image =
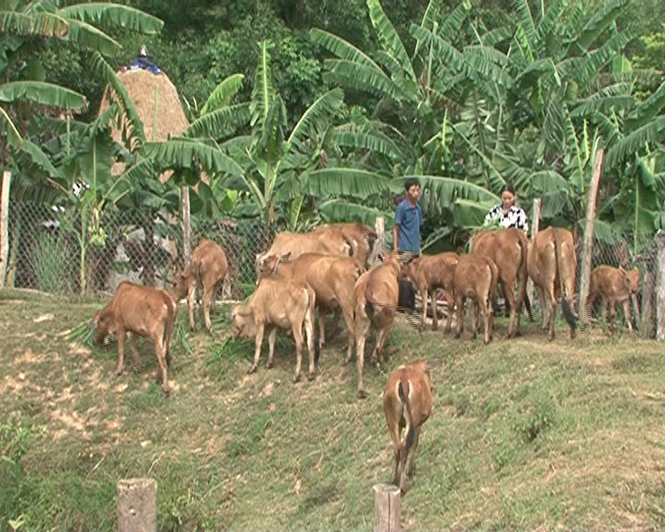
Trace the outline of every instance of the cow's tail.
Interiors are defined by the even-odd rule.
[[[404,452],[408,453],[415,440],[415,428],[409,398],[410,386],[408,380],[403,373],[398,384],[398,395],[401,402],[404,415],[406,422],[406,432],[402,444]]]
[[[555,277],[558,276],[560,285],[560,289],[562,301],[562,312],[565,320],[571,328],[575,329],[577,324],[575,315],[572,309],[571,303],[569,299],[569,295],[565,291],[562,273],[563,273],[562,269],[561,258],[559,251],[559,242],[556,236],[556,232],[553,231],[553,240],[555,256]]]
[[[486,302],[486,307],[488,312],[492,310],[491,303],[492,303],[492,299],[496,294],[495,284],[498,280],[494,280],[494,269],[489,259],[487,263],[490,273],[490,282],[487,295]]]

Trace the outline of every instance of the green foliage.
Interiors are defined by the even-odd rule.
[[[66,274],[69,270],[67,264],[70,259],[67,246],[64,238],[61,234],[56,235],[45,232],[41,232],[33,245],[30,257],[33,271],[38,289],[48,293],[61,293],[70,289],[69,283]]]

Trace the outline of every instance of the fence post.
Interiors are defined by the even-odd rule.
[[[656,298],[656,336],[657,340],[665,340],[665,233],[660,232],[656,235],[657,251]]]
[[[375,221],[375,228],[377,235],[377,241],[375,245],[378,245],[378,252],[384,252],[386,249],[385,224],[385,220],[383,216],[378,216]],[[397,249],[397,245],[395,242],[393,245],[393,249]]]
[[[604,147],[598,147],[594,159],[593,173],[588,195],[586,220],[583,244],[582,257],[582,270],[580,278],[580,287],[578,303],[578,311],[581,323],[585,325],[589,325],[589,318],[586,307],[586,299],[588,295],[591,272],[591,264],[593,244],[593,230],[595,218],[597,196],[600,178],[602,174],[602,168],[604,157]]]
[[[374,532],[399,532],[400,509],[401,493],[399,487],[392,485],[378,484],[373,486],[374,498]]]
[[[11,177],[11,172],[5,170],[2,177],[0,195],[0,288],[4,287],[7,268],[8,253],[9,249],[8,229],[9,207],[9,196]]]
[[[542,203],[542,198],[537,198],[533,200],[532,223],[532,232],[531,241],[534,241],[535,237],[539,230],[540,215]],[[533,305],[534,287],[532,279],[528,276],[527,272],[527,296],[533,313]]]
[[[135,479],[125,479],[118,481],[117,487],[118,491],[118,503],[117,510],[118,532],[156,532],[157,526],[156,498],[157,492],[157,483],[154,479],[139,478]]]
[[[191,247],[191,223],[190,200],[190,191],[188,186],[183,186],[181,189],[182,205],[182,215],[183,237],[183,254],[184,266],[186,266],[190,263],[192,250]]]
[[[640,331],[644,339],[652,338],[653,328],[653,299],[656,283],[656,279],[653,272],[649,269],[647,263],[647,269],[645,274],[642,292],[642,309],[641,320],[639,323]]]

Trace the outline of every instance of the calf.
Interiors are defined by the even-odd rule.
[[[522,308],[525,298],[528,275],[527,268],[528,240],[525,234],[521,229],[513,228],[505,228],[494,231],[479,233],[474,236],[472,253],[490,258],[497,266],[504,296],[510,308],[510,318],[508,338],[521,334],[520,329]],[[517,294],[514,290],[517,282]]]
[[[482,314],[485,326],[484,343],[487,344],[492,340],[493,312],[491,302],[496,293],[498,278],[498,269],[492,260],[484,256],[476,255],[465,255],[460,257],[454,276],[454,290],[457,308],[457,325],[455,337],[460,338],[463,332],[464,312],[464,305],[467,297],[474,301],[472,316],[473,337],[476,338],[479,326],[478,321],[478,312]]]
[[[297,361],[294,382],[298,382],[301,377],[301,370],[303,339],[303,328],[304,326],[309,353],[309,370],[308,377],[311,381],[315,377],[314,356],[314,341],[313,334],[314,312],[316,300],[314,291],[307,284],[283,278],[276,279],[265,277],[260,280],[254,293],[247,304],[234,306],[231,315],[231,334],[234,339],[240,337],[255,338],[255,351],[253,363],[249,371],[251,373],[257,370],[265,327],[269,329],[269,355],[267,367],[272,367],[277,328],[291,329],[295,341]]]
[[[347,257],[339,257],[316,254],[304,254],[290,261],[290,252],[280,258],[270,257],[264,262],[262,275],[275,275],[308,284],[314,291],[316,296],[316,304],[319,309],[319,336],[318,349],[325,343],[325,319],[327,311],[341,309],[348,330],[347,363],[351,361],[354,339],[354,304],[353,295],[355,283],[365,269],[354,259]]]
[[[433,398],[433,388],[427,360],[420,360],[406,366],[401,366],[390,374],[383,395],[384,411],[394,451],[395,462],[392,483],[399,486],[403,494],[406,490],[406,478],[415,472],[415,459],[418,446],[421,427],[431,414]],[[401,436],[402,428],[407,428],[403,439]],[[407,459],[410,454],[410,459],[407,470]]]
[[[363,386],[362,374],[364,362],[364,349],[367,336],[371,327],[375,328],[378,332],[377,342],[371,358],[374,363],[378,358],[382,362],[384,345],[389,333],[393,326],[398,304],[399,292],[398,281],[402,263],[412,258],[410,254],[404,254],[401,258],[397,252],[386,252],[383,264],[361,275],[356,282],[354,289],[354,299],[355,333],[358,376],[358,396],[364,399],[367,395]]]
[[[549,303],[550,308],[549,325],[549,340],[553,340],[555,335],[554,326],[558,298],[562,297],[562,310],[564,318],[570,326],[570,338],[575,338],[576,328],[576,318],[570,303],[573,299],[574,293],[577,260],[572,233],[564,229],[550,227],[545,230],[537,233],[529,249],[527,264],[529,274],[539,291],[543,315],[542,328],[547,329],[547,316],[545,310]]]
[[[432,301],[433,331],[438,328],[437,304],[436,292],[438,288],[445,289],[448,309],[448,314],[445,332],[450,332],[454,304],[453,289],[454,274],[459,258],[456,253],[449,252],[430,256],[426,255],[414,260],[404,268],[404,273],[418,289],[423,303],[423,310],[421,327],[424,327],[428,305],[428,296],[431,292]]]
[[[135,361],[137,357],[134,334],[150,338],[154,345],[159,368],[157,372],[157,379],[161,381],[164,394],[169,394],[167,370],[171,361],[170,346],[177,310],[177,305],[168,293],[152,287],[139,285],[125,281],[120,283],[114,296],[106,306],[94,316],[93,323],[96,327],[95,342],[102,343],[109,334],[117,333],[118,343],[118,364],[116,372],[119,376],[123,372],[124,360],[125,333],[130,333],[130,342]]]
[[[212,326],[210,318],[210,312],[217,285],[223,281],[227,274],[228,266],[225,254],[221,247],[211,240],[204,239],[196,248],[192,254],[191,263],[180,274],[177,280],[176,291],[176,297],[178,301],[186,297],[189,311],[189,321],[191,330],[195,330],[195,325],[193,312],[195,301],[195,295],[197,288],[203,288],[203,310],[206,330],[212,335]]]
[[[590,306],[597,297],[601,295],[601,313],[603,327],[606,322],[606,307],[609,306],[610,312],[610,330],[614,331],[615,306],[617,302],[623,303],[625,316],[630,332],[633,333],[630,299],[631,295],[637,293],[639,288],[640,274],[638,267],[631,270],[626,270],[622,267],[618,268],[603,265],[595,268],[592,272],[589,293],[587,300],[587,315],[590,315]]]

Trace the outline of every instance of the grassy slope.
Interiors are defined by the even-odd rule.
[[[194,355],[176,351],[171,383],[175,391],[165,400],[153,382],[154,363],[150,347],[143,343],[137,369],[115,377],[116,345],[91,351],[68,341],[66,331],[90,316],[100,306],[0,291],[0,452],[16,458],[24,435],[28,434],[20,477],[7,461],[0,468],[0,501],[0,529],[9,529],[6,519],[22,518],[26,530],[112,530],[115,525],[115,485],[119,478],[150,476],[159,480],[159,529],[372,529],[372,484],[389,481],[392,456],[380,400],[385,375],[373,367],[366,370],[370,399],[355,399],[355,368],[342,368],[342,336],[324,351],[320,375],[314,383],[291,384],[294,356],[286,341],[276,355],[276,369],[246,376],[252,349],[248,344],[214,346],[204,334],[189,335]],[[532,325],[524,339],[496,341],[487,347],[469,339],[460,342],[440,333],[419,333],[400,324],[389,339],[389,368],[423,355],[434,361],[435,410],[422,433],[417,473],[402,504],[402,524],[406,530],[489,528],[665,528],[665,429],[665,366],[661,344],[633,339],[608,339],[596,332],[571,342],[562,331],[551,345]],[[48,312],[55,318],[36,324],[33,319]],[[20,419],[22,429],[7,429],[10,419]],[[505,334],[505,324],[499,323],[499,336]]]

